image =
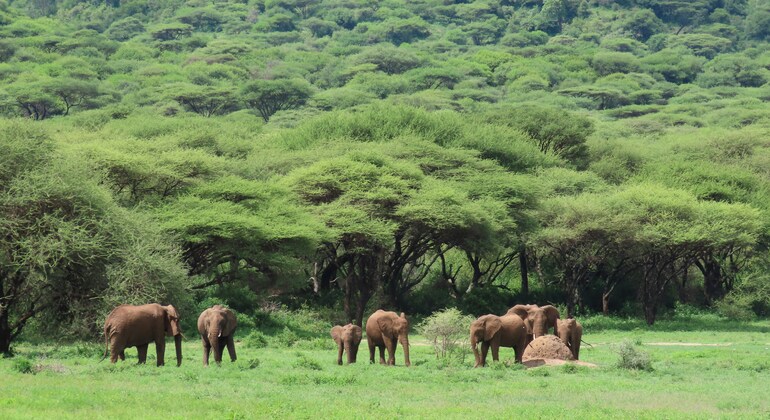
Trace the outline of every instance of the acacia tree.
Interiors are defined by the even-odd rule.
[[[10,353],[13,340],[17,338],[29,320],[43,312],[50,313],[51,324],[66,322],[76,307],[99,301],[107,290],[116,290],[114,298],[130,302],[137,296],[168,300],[171,295],[180,295],[183,278],[173,249],[157,232],[153,233],[149,221],[138,221],[116,205],[107,191],[93,181],[93,176],[82,171],[85,165],[73,156],[61,156],[44,133],[23,124],[8,124],[0,128],[0,239],[0,352]],[[134,287],[119,287],[131,278]],[[100,311],[90,311],[90,319],[94,321]]]
[[[248,106],[258,112],[265,122],[268,122],[270,117],[278,111],[283,110],[295,109],[305,104],[313,93],[312,86],[303,79],[278,79],[274,80],[256,80],[251,82],[245,86],[242,92],[243,99]]]

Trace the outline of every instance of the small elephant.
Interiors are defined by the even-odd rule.
[[[548,334],[549,330],[553,329],[555,335],[557,331],[557,321],[560,316],[559,312],[554,306],[548,305],[540,307],[536,304],[526,305],[519,304],[509,309],[507,314],[516,314],[523,319],[527,328],[528,339],[528,343],[538,337]]]
[[[210,351],[214,349],[214,358],[217,365],[221,364],[222,358],[222,351],[226,345],[232,362],[236,361],[236,355],[233,336],[237,325],[237,320],[232,311],[220,305],[216,305],[203,311],[198,318],[197,327],[202,339],[203,351],[203,365],[208,367]]]
[[[343,351],[347,352],[347,364],[356,363],[357,354],[362,337],[362,328],[356,325],[350,324],[343,326],[335,326],[331,329],[330,334],[333,339],[337,343],[338,349],[337,363],[341,365],[343,364],[342,359]]]
[[[380,360],[380,364],[395,365],[395,352],[399,341],[403,345],[405,364],[408,368],[411,365],[409,355],[409,343],[408,338],[409,322],[403,312],[399,315],[391,311],[376,310],[367,320],[365,328],[367,337],[370,355],[370,363],[374,363],[375,351],[375,347],[379,348]],[[386,347],[389,355],[387,362],[385,360],[384,353]]]
[[[145,364],[149,342],[155,342],[158,367],[164,365],[165,339],[166,335],[174,337],[177,357],[177,366],[181,365],[182,360],[181,343],[182,337],[178,313],[172,305],[164,306],[155,303],[140,306],[126,305],[121,305],[117,307],[110,313],[105,321],[104,330],[105,341],[107,348],[102,360],[107,357],[107,352],[111,350],[111,363],[116,363],[117,359],[125,360],[125,348],[137,346],[139,364]]]
[[[579,360],[579,354],[583,330],[582,326],[575,318],[569,318],[562,320],[558,320],[557,331],[557,335],[562,341],[571,351],[575,360]]]
[[[470,329],[470,340],[475,358],[475,363],[474,367],[482,367],[486,365],[487,352],[491,346],[492,354],[494,362],[499,360],[499,347],[513,347],[515,354],[515,359],[517,363],[521,363],[523,354],[527,344],[527,330],[524,321],[517,314],[507,314],[503,316],[488,314],[480,317],[471,324]],[[482,343],[480,355],[477,347],[480,341]]]

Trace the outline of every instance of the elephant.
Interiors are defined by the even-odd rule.
[[[500,346],[513,348],[515,353],[515,361],[521,364],[523,354],[525,350],[527,342],[527,329],[523,320],[517,314],[507,314],[503,316],[489,314],[484,315],[473,321],[470,327],[470,340],[475,358],[475,363],[474,367],[482,367],[486,365],[487,352],[491,346],[492,354],[494,362],[499,360],[498,354]],[[481,354],[479,354],[478,348],[478,342],[482,342],[481,349]]]
[[[226,346],[232,362],[236,362],[236,355],[233,336],[237,325],[237,320],[235,315],[231,310],[220,305],[214,305],[201,313],[198,319],[197,324],[198,331],[201,336],[203,348],[203,365],[208,366],[210,353],[213,347],[214,355],[214,359],[217,365],[221,364],[223,348]]]
[[[398,341],[402,344],[404,352],[405,364],[408,368],[411,365],[409,355],[409,343],[408,338],[409,322],[403,312],[399,315],[392,311],[376,310],[367,320],[365,328],[367,337],[370,355],[370,363],[374,363],[375,351],[375,347],[379,348],[380,360],[380,364],[395,365],[395,353]],[[389,356],[387,363],[384,358],[384,349],[387,348]]]
[[[557,327],[557,321],[559,318],[559,312],[554,306],[548,305],[540,307],[534,304],[528,305],[523,305],[519,304],[509,309],[507,314],[516,314],[524,320],[527,330],[528,337],[527,340],[528,343],[538,337],[548,334],[551,328],[556,335]]]
[[[350,323],[344,326],[334,326],[330,331],[330,335],[337,344],[338,348],[337,364],[341,365],[343,364],[342,359],[343,352],[347,352],[347,364],[356,363],[357,354],[362,337],[362,328],[356,325]]]
[[[571,351],[575,360],[579,360],[579,353],[583,330],[582,326],[575,318],[569,318],[562,320],[558,320],[557,325],[557,335],[562,341]]]
[[[179,323],[179,316],[177,311],[172,305],[164,306],[154,303],[139,306],[127,305],[121,305],[115,308],[107,317],[104,327],[105,343],[107,347],[102,360],[107,357],[107,352],[111,350],[111,363],[116,363],[117,359],[125,360],[124,350],[128,347],[138,347],[138,364],[145,364],[149,343],[155,342],[158,367],[164,365],[165,339],[166,335],[174,337],[176,350],[177,366],[181,366],[182,360],[181,341],[183,337]]]

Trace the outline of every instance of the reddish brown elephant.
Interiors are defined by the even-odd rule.
[[[579,360],[579,354],[583,330],[582,326],[575,318],[568,318],[563,320],[558,321],[557,335],[562,341],[571,351],[575,360]]]
[[[347,364],[356,363],[357,354],[362,337],[362,328],[356,325],[350,324],[343,326],[335,326],[331,329],[330,334],[333,339],[336,343],[338,347],[338,353],[337,362],[339,365],[343,365],[342,358],[343,352],[347,353]]]
[[[494,362],[499,360],[499,347],[511,347],[514,349],[516,362],[521,363],[523,354],[527,343],[527,330],[524,322],[518,315],[510,313],[503,316],[499,316],[490,314],[481,316],[470,325],[470,340],[475,358],[475,363],[474,367],[482,367],[486,365],[486,359],[488,351],[491,347]],[[478,343],[481,342],[481,354],[478,350]]]
[[[527,305],[523,305],[519,304],[509,309],[508,314],[515,314],[522,318],[526,325],[529,342],[538,337],[548,334],[552,329],[554,336],[557,331],[557,321],[559,318],[559,312],[554,306],[548,305],[541,307],[535,304]]]
[[[181,365],[182,359],[181,344],[182,336],[177,309],[170,305],[164,306],[155,303],[140,306],[126,305],[117,306],[108,316],[104,326],[106,348],[104,358],[109,350],[112,364],[116,362],[118,358],[125,360],[124,349],[130,347],[137,347],[138,353],[138,363],[143,364],[146,360],[149,343],[154,342],[156,347],[157,366],[164,366],[165,336],[173,336],[175,340],[177,362],[177,366]]]
[[[379,348],[380,360],[380,364],[395,365],[395,352],[399,341],[402,344],[404,353],[405,363],[407,367],[411,365],[409,355],[409,344],[408,337],[409,323],[403,311],[400,315],[390,311],[376,310],[367,320],[365,328],[367,337],[370,354],[370,362],[374,364],[375,348]],[[385,360],[384,353],[386,347],[389,355],[387,362]]]
[[[235,314],[230,310],[220,305],[216,305],[205,310],[200,314],[197,324],[198,331],[201,336],[203,348],[203,362],[204,366],[208,366],[210,353],[213,347],[215,362],[219,365],[222,360],[222,353],[225,346],[226,346],[232,362],[237,360],[234,343],[234,333],[237,326],[237,320]]]

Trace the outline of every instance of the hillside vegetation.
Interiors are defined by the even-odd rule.
[[[415,1],[334,0],[154,1],[0,0],[0,269],[0,351],[7,352],[17,337],[41,335],[97,337],[105,315],[116,303],[174,302],[191,326],[197,310],[221,302],[244,314],[281,304],[293,309],[308,305],[328,313],[328,321],[362,321],[374,308],[385,307],[421,316],[449,306],[470,314],[499,313],[515,303],[552,302],[567,316],[601,312],[644,318],[648,325],[680,304],[706,307],[740,320],[770,313],[770,4],[760,0],[591,0]]]

